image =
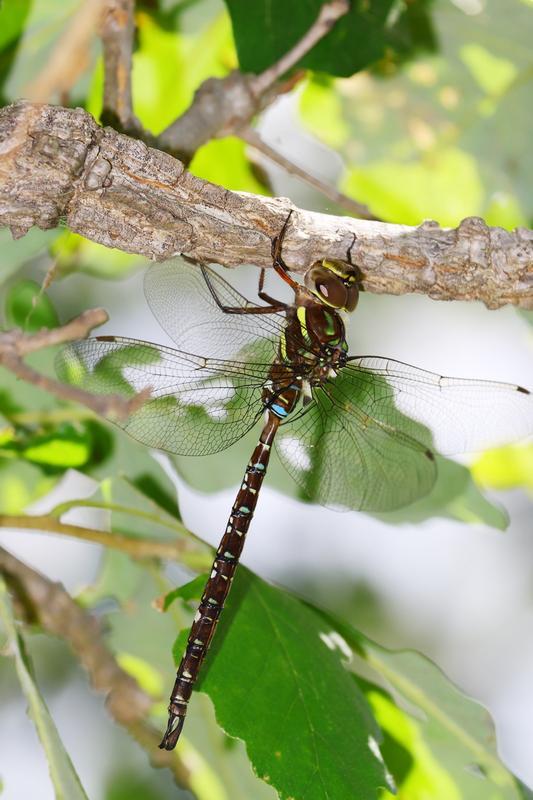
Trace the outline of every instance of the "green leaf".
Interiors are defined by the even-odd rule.
[[[469,524],[484,524],[499,530],[505,530],[509,523],[508,515],[504,509],[490,502],[479,489],[468,468],[442,456],[437,456],[437,480],[430,494],[407,507],[390,513],[373,515],[388,523],[399,524],[407,522],[416,524],[433,517],[441,517],[453,519]]]
[[[45,702],[40,693],[34,678],[33,671],[23,640],[17,629],[5,582],[0,578],[0,616],[8,636],[9,648],[15,660],[17,674],[23,691],[28,702],[29,712],[35,725],[45,751],[57,800],[88,800],[70,758],[63,745]]]
[[[533,491],[533,444],[515,444],[488,451],[479,456],[471,468],[474,479],[482,486],[503,490],[519,487],[527,488]]]
[[[18,327],[30,333],[45,328],[55,328],[59,323],[58,317],[52,303],[39,284],[34,281],[26,279],[18,282],[10,288],[6,296],[5,307],[6,322],[11,327]]]
[[[88,470],[108,458],[113,448],[112,438],[104,427],[92,419],[73,422],[53,422],[53,415],[25,412],[3,413],[11,424],[0,429],[0,457],[9,458],[19,458],[40,466],[46,474],[64,471],[71,468]]]
[[[198,149],[193,158],[189,167],[190,171],[197,176],[223,186],[227,189],[235,191],[245,191],[260,194],[266,194],[266,188],[257,178],[246,156],[246,148],[243,142],[235,137],[227,137],[212,140]]]
[[[0,451],[0,513],[12,515],[20,514],[26,507],[51,491],[57,481],[58,476],[43,475],[42,470],[31,463],[21,460],[9,461],[1,457],[2,453]]]
[[[345,77],[349,76],[382,58],[388,48],[388,58],[393,60],[395,49],[403,57],[416,46],[432,44],[433,36],[428,36],[429,20],[424,28],[412,15],[407,21],[403,18],[404,10],[393,20],[390,15],[395,3],[391,0],[372,0],[372,2],[352,2],[349,13],[339,20],[330,32],[299,62],[298,66]],[[225,0],[230,13],[241,69],[245,72],[259,73],[277,61],[300,40],[316,19],[324,0],[309,0],[289,5],[283,0]],[[423,8],[428,4],[421,2],[416,2],[417,11],[424,17]]]
[[[191,102],[195,91],[204,80],[211,77],[223,77],[236,65],[236,61],[229,22],[226,14],[209,15],[206,24],[204,15],[201,29],[192,34],[174,30],[166,30],[159,26],[153,17],[144,12],[136,14],[138,45],[133,57],[132,88],[135,112],[144,125],[156,135],[187,109]],[[92,94],[89,110],[96,114],[102,106],[97,95],[101,95],[102,83],[100,79]]]
[[[344,800],[353,796],[372,800],[387,783],[385,769],[379,757],[378,743],[380,734],[364,699],[345,667],[340,653],[332,651],[324,639],[324,625],[319,616],[292,596],[267,584],[242,567],[236,579],[200,680],[200,690],[209,694],[215,706],[217,719],[228,735],[244,740],[248,754],[257,775],[275,788],[282,799],[301,798],[308,800]]]
[[[391,651],[381,647],[338,618],[326,612],[314,609],[354,652],[350,667],[360,680],[373,682],[376,686],[366,690],[378,721],[389,735],[411,755],[411,765],[403,775],[399,796],[411,800],[451,800],[455,799],[485,800],[489,797],[499,800],[517,800],[520,796],[514,776],[507,770],[498,757],[492,720],[485,708],[459,691],[432,662],[419,653],[411,651]],[[434,786],[430,794],[419,791],[430,778]],[[403,709],[405,717],[403,725],[396,712]],[[371,692],[379,692],[383,696],[377,700]],[[393,764],[387,763],[395,775]],[[408,782],[412,779],[417,790]],[[390,697],[397,709],[391,706]],[[411,790],[405,791],[406,783]],[[386,704],[383,697],[390,699]]]
[[[532,6],[516,2],[510,15],[505,3],[488,3],[476,14],[465,13],[455,4],[442,2],[433,4],[441,54],[416,59],[406,70],[385,70],[386,81],[375,72],[332,83],[333,102],[329,100],[323,79],[306,99],[307,88],[302,99],[302,119],[317,137],[336,147],[347,165],[343,188],[389,221],[417,224],[423,219],[434,218],[443,224],[455,225],[462,216],[479,215],[491,223],[513,229],[517,225],[528,225],[531,215],[531,185],[533,178],[533,161],[527,132],[530,118],[531,68],[529,26]],[[330,116],[312,107],[313,96]]]
[[[173,590],[165,595],[163,603],[163,610],[167,611],[170,606],[175,600],[179,599],[184,602],[188,602],[192,600],[199,600],[202,595],[204,587],[208,577],[207,573],[196,576],[197,577],[186,584]]]
[[[465,216],[481,214],[483,207],[483,187],[474,157],[462,150],[450,147],[433,152],[425,157],[397,160],[387,157],[366,165],[349,168],[342,182],[342,188],[348,195],[371,205],[375,213],[391,222],[418,226],[424,219],[435,219],[442,225],[457,225]],[[461,175],[461,193],[457,192],[457,175]]]
[[[12,43],[16,46],[10,55],[8,67],[4,72],[4,101],[10,102],[27,95],[28,88],[32,87],[37,78],[48,63],[52,53],[73,17],[79,9],[79,0],[49,0],[29,3],[25,0],[10,0],[8,7],[19,5],[18,15],[25,13],[24,19],[19,18],[16,24],[11,30],[11,34],[18,33],[18,38]],[[72,92],[76,96],[76,86]]]
[[[62,276],[74,272],[83,272],[94,277],[108,279],[122,279],[144,263],[144,259],[137,255],[123,252],[119,250],[96,243],[68,230],[63,230],[57,237],[53,244],[51,251],[55,258],[57,274]]]
[[[84,606],[95,606],[105,600],[112,598],[116,599],[120,605],[125,606],[135,593],[144,577],[142,570],[136,562],[123,553],[106,547],[102,552],[98,575],[92,584],[86,588],[75,599]]]
[[[6,46],[18,38],[24,29],[25,21],[33,0],[4,0],[0,6],[0,50],[3,50]]]

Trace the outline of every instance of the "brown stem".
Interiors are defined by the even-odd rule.
[[[113,120],[118,121],[120,129],[127,130],[135,128],[137,124],[132,108],[131,81],[132,53],[133,39],[135,26],[134,19],[135,0],[106,0],[102,19],[101,36],[103,45],[104,67],[104,97],[102,117],[107,123],[112,124]]]
[[[266,143],[256,131],[251,128],[247,128],[239,131],[240,138],[256,150],[260,152],[270,160],[282,167],[290,174],[295,175],[316,189],[333,202],[355,216],[365,219],[381,221],[379,217],[375,216],[366,205],[359,203],[336,189],[329,184],[312,175]]]
[[[18,601],[17,606],[31,622],[36,622],[46,631],[67,641],[88,674],[92,685],[95,689],[107,695],[106,706],[112,717],[147,751],[153,766],[170,768],[178,785],[192,791],[190,770],[177,755],[158,750],[159,733],[147,720],[153,701],[141,688],[134,678],[122,669],[105,643],[102,623],[79,606],[59,583],[54,583],[16,558],[0,546],[0,570]]]
[[[85,541],[96,543],[118,550],[138,559],[151,558],[170,560],[179,560],[183,563],[189,563],[193,566],[197,566],[197,558],[188,559],[188,554],[192,553],[190,544],[186,541],[164,541],[152,539],[136,538],[119,533],[111,532],[60,522],[56,517],[49,515],[0,515],[0,528],[26,530],[38,530],[67,536]]]
[[[318,16],[313,24],[296,44],[277,62],[259,75],[253,78],[251,84],[253,92],[258,96],[264,94],[276,81],[296,64],[331,30],[339,18],[348,13],[350,6],[349,0],[331,0],[322,6]]]
[[[0,334],[0,364],[21,379],[64,400],[83,404],[101,416],[111,416],[121,419],[128,417],[150,398],[149,388],[128,399],[117,395],[94,395],[77,387],[62,383],[36,371],[22,360],[24,356],[41,349],[85,337],[93,328],[106,322],[108,318],[107,313],[102,309],[93,309],[84,312],[63,326],[48,330],[43,330],[33,334],[27,334],[17,329]]]
[[[99,24],[105,0],[85,0],[76,11],[52,50],[38,76],[23,88],[21,94],[29,100],[37,102],[47,102],[53,99],[64,102],[72,87],[87,68],[91,57],[91,42]]]

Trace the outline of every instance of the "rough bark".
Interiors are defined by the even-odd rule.
[[[64,219],[71,230],[105,245],[161,261],[181,252],[195,259],[235,266],[244,262],[270,267],[270,240],[280,229],[292,204],[286,199],[232,192],[189,174],[180,161],[137,140],[100,126],[83,110],[19,102],[0,110],[0,225],[8,225],[15,237],[23,236],[32,225],[51,229]],[[313,261],[324,257],[344,258],[350,246],[352,259],[360,268],[364,288],[371,292],[399,294],[418,291],[435,299],[480,300],[493,309],[509,303],[533,309],[533,231],[521,228],[512,232],[487,226],[480,218],[467,218],[455,229],[444,229],[429,220],[416,227],[331,216],[295,208],[284,244],[284,258],[291,269],[302,274]]]

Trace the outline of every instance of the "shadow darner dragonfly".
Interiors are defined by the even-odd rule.
[[[119,425],[145,445],[183,455],[208,455],[231,446],[265,416],[262,430],[245,472],[197,612],[170,699],[168,726],[160,747],[172,750],[180,737],[192,690],[220,617],[242,551],[274,442],[282,463],[311,500],[334,508],[384,512],[405,506],[429,492],[436,479],[435,452],[454,453],[477,450],[524,437],[533,431],[533,398],[527,389],[512,384],[444,377],[384,357],[348,355],[341,311],[354,311],[358,299],[357,270],[347,261],[325,260],[311,265],[301,286],[289,276],[280,251],[289,217],[272,247],[274,269],[295,293],[290,306],[264,293],[264,269],[260,275],[258,294],[264,305],[251,303],[209,267],[178,259],[151,266],[145,277],[145,293],[152,312],[180,350],[129,338],[101,336],[70,344],[58,357],[59,376],[94,392],[131,395],[150,387],[150,400]]]

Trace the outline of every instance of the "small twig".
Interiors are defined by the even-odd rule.
[[[318,16],[313,24],[296,44],[277,62],[252,80],[251,84],[252,90],[257,96],[261,96],[283,75],[293,67],[330,31],[337,21],[350,10],[349,0],[331,0],[322,6]]]
[[[77,80],[87,67],[90,61],[91,43],[94,32],[98,26],[103,6],[104,0],[86,0],[80,6],[56,43],[43,68],[36,79],[27,84],[21,92],[22,96],[36,102],[46,102],[52,99],[63,102]]]
[[[102,21],[101,33],[104,61],[104,96],[102,118],[106,124],[111,124],[124,131],[135,131],[141,127],[133,113],[131,86],[132,51],[135,26],[134,17],[135,0],[106,0]]]
[[[107,313],[102,309],[93,309],[84,312],[63,326],[49,330],[45,329],[34,334],[27,334],[17,329],[0,334],[0,365],[7,369],[23,380],[53,394],[61,399],[84,404],[100,416],[110,416],[119,419],[124,419],[140,408],[150,398],[150,389],[146,388],[139,393],[128,399],[118,395],[96,395],[74,386],[62,383],[38,372],[23,362],[23,357],[33,352],[52,346],[86,337],[91,330],[107,321]]]
[[[122,669],[105,643],[101,622],[79,606],[75,602],[59,583],[54,583],[16,558],[0,546],[0,570],[18,600],[17,606],[31,622],[37,621],[47,632],[66,640],[87,672],[93,687],[107,695],[106,706],[111,715],[148,753],[153,766],[170,768],[179,785],[193,792],[191,772],[177,754],[158,750],[160,732],[146,720],[154,702],[141,688],[135,679]]]
[[[370,220],[381,221],[379,217],[375,216],[366,205],[359,203],[333,187],[329,184],[312,175],[266,143],[256,131],[248,127],[238,132],[239,137],[248,144],[272,161],[285,169],[288,173],[293,174],[315,188],[330,200],[357,217]]]
[[[24,530],[35,530],[49,532],[103,545],[120,551],[138,559],[147,559],[154,558],[168,560],[178,560],[183,563],[194,568],[198,568],[199,560],[192,550],[189,541],[166,541],[151,539],[137,538],[118,533],[105,531],[61,522],[52,515],[0,515],[0,528]]]
[[[337,20],[349,10],[349,0],[331,0],[323,5],[316,20],[298,43],[276,63],[259,75],[245,75],[237,70],[222,79],[210,78],[199,87],[189,108],[159,135],[155,146],[170,152],[188,165],[199,146],[214,138],[238,134],[240,130],[249,126],[252,119],[261,111],[274,101],[279,94],[290,90],[305,75],[305,71],[300,71],[281,82],[277,81],[290,69],[324,36],[329,32]]]

